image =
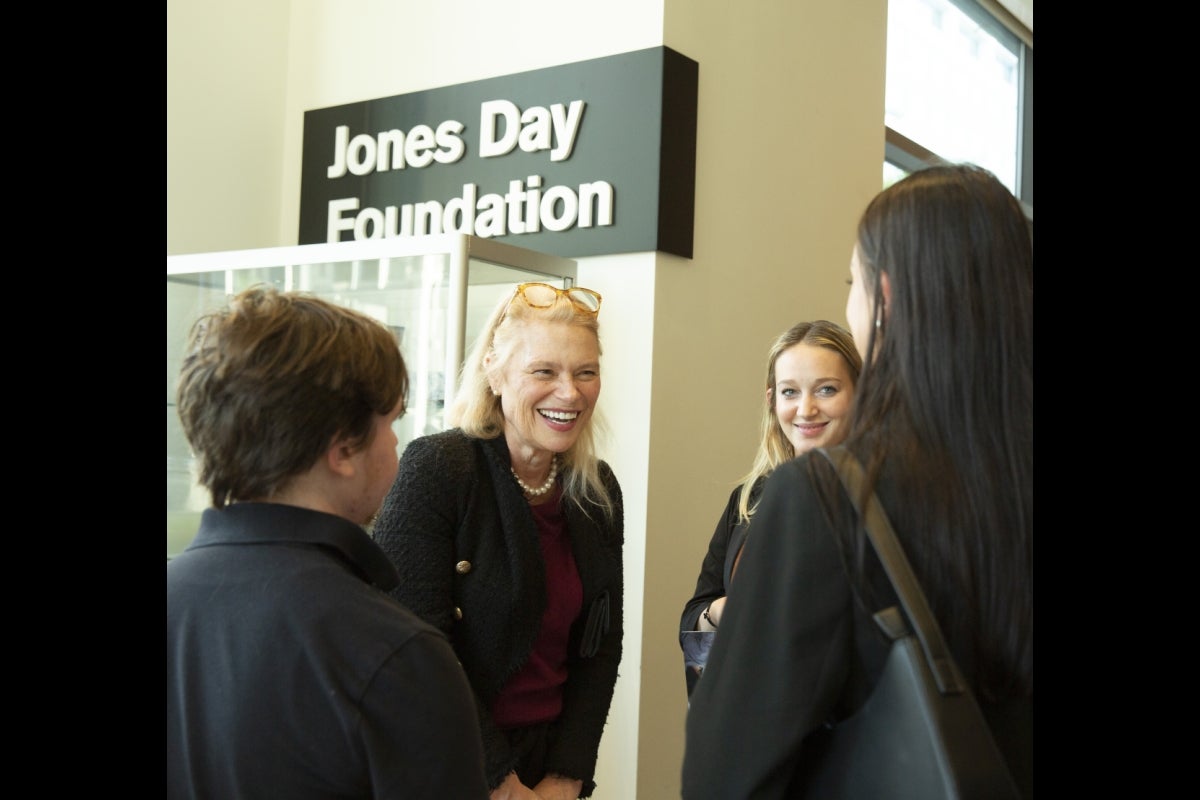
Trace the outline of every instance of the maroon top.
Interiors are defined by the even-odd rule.
[[[562,688],[567,678],[567,654],[570,628],[582,611],[582,587],[560,506],[561,485],[555,487],[551,501],[531,507],[539,533],[546,576],[546,610],[543,616],[540,631],[529,657],[522,669],[509,680],[493,703],[492,713],[495,723],[502,728],[519,727],[557,719],[562,709]]]

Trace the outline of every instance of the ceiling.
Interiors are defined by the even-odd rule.
[[[1033,0],[996,0],[996,2],[1016,17],[1032,34],[1033,28]]]

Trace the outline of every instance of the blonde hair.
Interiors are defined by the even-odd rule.
[[[530,320],[570,324],[593,332],[600,353],[598,315],[581,312],[566,297],[558,296],[550,307],[535,308],[520,300],[515,292],[499,302],[466,357],[460,374],[458,394],[447,413],[447,422],[462,429],[469,436],[484,439],[494,439],[504,434],[505,424],[500,397],[492,394],[492,383],[504,370],[512,355],[514,341]],[[585,500],[600,505],[611,519],[614,513],[613,501],[600,475],[597,453],[597,437],[606,433],[606,424],[595,408],[592,414],[573,445],[560,456],[560,473],[563,477],[564,496],[586,510]]]
[[[769,350],[766,381],[767,394],[760,421],[760,444],[752,469],[738,481],[741,486],[738,505],[739,521],[747,522],[756,510],[751,505],[751,495],[756,482],[774,470],[778,465],[795,457],[794,446],[780,425],[775,413],[775,367],[779,356],[794,346],[802,344],[826,348],[842,356],[850,372],[852,384],[857,384],[862,368],[862,361],[850,333],[834,323],[824,320],[797,323],[778,337]]]

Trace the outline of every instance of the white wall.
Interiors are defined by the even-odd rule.
[[[252,3],[224,0],[167,0],[167,255],[295,244],[295,236],[282,242],[275,238],[284,209],[281,203],[285,163],[280,157],[286,125],[283,116],[287,81],[287,34],[290,0],[256,0]]]
[[[694,259],[648,253],[580,259],[580,283],[602,292],[603,408],[612,432],[606,454],[623,486],[626,505],[626,652],[598,763],[596,800],[678,798],[686,696],[676,630],[724,499],[753,456],[764,377],[763,357],[772,338],[798,320],[823,317],[844,323],[845,277],[856,217],[881,184],[887,0],[761,0],[739,4],[721,0],[614,0],[604,4],[567,0],[412,2],[408,0],[273,0],[252,27],[264,37],[262,52],[220,21],[241,26],[245,7],[230,0],[168,0],[168,51],[188,54],[186,71],[173,54],[168,61],[168,254],[296,244],[303,111],[399,94],[663,45],[699,62],[698,153]],[[243,114],[247,101],[283,90],[280,116]],[[199,137],[177,127],[201,114],[236,135]],[[213,97],[211,86],[235,73],[250,85]],[[276,184],[259,161],[264,150],[277,151]],[[230,169],[174,168],[178,164],[227,164]],[[287,65],[260,63],[272,55]]]

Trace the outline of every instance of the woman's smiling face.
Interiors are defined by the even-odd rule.
[[[810,449],[837,444],[843,437],[853,394],[854,380],[849,366],[841,354],[828,347],[799,343],[779,354],[775,364],[776,385],[769,390],[774,392],[774,407],[777,420],[790,441],[797,456]]]
[[[595,333],[588,328],[563,322],[529,320],[516,333],[508,360],[494,381],[493,390],[500,394],[508,446],[515,462],[518,455],[527,460],[539,452],[561,453],[569,449],[589,422],[600,392],[600,347]]]

